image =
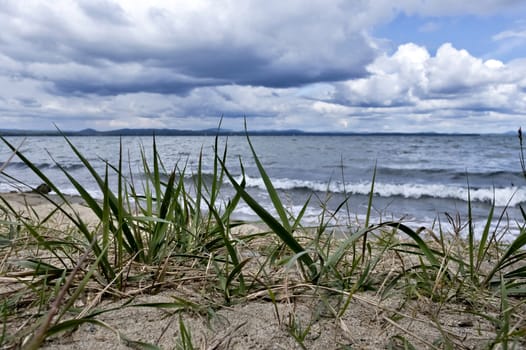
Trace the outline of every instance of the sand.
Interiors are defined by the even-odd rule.
[[[437,302],[423,295],[406,298],[402,290],[382,296],[378,291],[357,291],[350,296],[350,291],[333,288],[317,288],[298,279],[296,274],[276,270],[276,283],[268,287],[273,291],[274,297],[264,288],[251,291],[248,295],[226,302],[217,294],[207,295],[202,284],[181,282],[163,285],[154,292],[150,289],[132,288],[119,297],[86,293],[75,305],[80,310],[89,307],[89,311],[115,309],[93,317],[99,324],[84,323],[75,330],[52,335],[42,345],[42,349],[117,349],[140,348],[139,342],[151,344],[164,349],[184,348],[181,325],[189,332],[193,348],[200,349],[354,349],[404,348],[404,338],[417,348],[442,348],[449,346],[453,348],[480,349],[490,346],[498,331],[493,323],[476,313],[498,316],[499,308],[498,300],[489,299],[482,303],[471,303],[459,297],[452,297],[446,302]],[[35,220],[42,219],[54,210],[54,206],[37,193],[9,193],[0,195],[20,215]],[[0,292],[1,297],[8,296],[16,282],[10,278],[9,261],[22,257],[22,252],[3,261],[0,277],[4,278]],[[80,200],[72,197],[72,207],[67,211],[77,213],[94,228],[98,223],[97,218]],[[35,311],[19,308],[19,317],[7,324],[8,335],[32,324],[24,316]],[[384,276],[396,270],[396,257],[386,257],[374,275]],[[63,230],[69,226],[67,218],[57,213],[50,222],[58,230]],[[262,225],[248,224],[240,228],[238,233],[252,233],[262,230]],[[180,299],[193,302],[201,307],[174,309]],[[151,303],[165,303],[165,307],[137,306]],[[526,348],[526,343],[515,342],[516,349]],[[174,273],[181,272],[187,266],[174,267]],[[443,339],[447,339],[452,343],[444,344]],[[340,316],[336,312],[346,309]],[[5,255],[5,249],[0,252]]]
[[[40,194],[35,192],[13,192],[11,193],[0,193],[0,197],[10,205],[14,211],[34,220],[38,220],[47,216],[52,212],[57,210],[57,206],[51,203],[51,201],[58,204],[63,204],[63,202],[57,195],[48,195],[47,198]],[[77,213],[84,221],[93,225],[97,225],[98,221],[96,216],[83,202],[81,198],[74,196],[68,196],[67,199],[71,206],[61,205],[69,213]],[[53,215],[54,224],[58,227],[70,225],[70,223],[64,215]],[[2,201],[0,207],[5,207],[7,210],[7,205]]]

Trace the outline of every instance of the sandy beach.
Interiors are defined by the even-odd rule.
[[[220,280],[212,265],[198,265],[189,259],[164,260],[160,266],[166,276],[154,283],[146,277],[141,281],[130,281],[127,286],[119,289],[101,284],[96,278],[87,284],[62,319],[86,319],[76,327],[46,337],[40,348],[47,349],[112,349],[147,348],[147,344],[163,349],[186,348],[213,349],[355,349],[402,348],[411,344],[417,348],[447,348],[480,349],[489,347],[500,331],[486,315],[498,318],[501,306],[496,294],[470,295],[470,291],[446,291],[447,297],[440,299],[424,294],[414,285],[388,289],[389,277],[404,269],[409,270],[410,259],[400,257],[400,252],[385,251],[369,276],[374,290],[343,289],[334,284],[314,285],[303,280],[294,264],[268,265],[261,273],[261,265],[268,257],[268,247],[273,246],[271,235],[260,239],[246,240],[239,248],[240,255],[251,256],[244,269],[244,278],[256,286],[227,300],[218,288]],[[16,222],[39,223],[57,208],[37,193],[3,193],[0,213],[3,217],[1,235],[8,240],[1,245],[0,294],[2,300],[13,300],[16,312],[6,316],[6,331],[1,349],[10,349],[22,346],[30,341],[49,309],[32,301],[37,298],[24,290],[33,282],[29,269],[18,263],[29,258],[36,259],[49,253],[35,248],[32,237],[22,226],[15,235],[9,229]],[[51,242],[66,232],[72,243],[77,232],[62,212],[57,212],[38,227]],[[99,220],[80,199],[71,197],[65,211],[79,214],[94,230],[100,229]],[[128,261],[126,274],[140,276],[157,273],[159,266],[142,266]],[[246,224],[233,231],[234,236],[252,235],[266,229],[261,224]],[[67,294],[73,296],[86,267],[82,268]],[[523,303],[510,298],[515,313],[525,312]],[[525,322],[512,318],[512,324],[523,328]],[[513,341],[516,349],[525,347],[526,343]],[[52,303],[56,294],[52,293],[47,302]],[[373,260],[378,252],[372,247]],[[49,197],[59,204],[58,197]],[[409,292],[407,288],[415,288],[415,293]]]
[[[9,193],[0,193],[0,197],[12,207],[15,212],[35,220],[42,218],[57,210],[57,206],[52,203],[63,204],[63,202],[57,195],[47,195],[48,200],[41,194],[34,192],[27,192],[23,193],[17,192],[13,192]],[[72,196],[67,197],[68,202],[72,206],[61,206],[70,213],[76,212],[87,222],[91,224],[97,224],[98,222],[97,218],[89,208],[87,208],[80,197]],[[64,215],[57,212],[57,215],[53,215],[53,219],[57,220],[56,225],[70,225]]]

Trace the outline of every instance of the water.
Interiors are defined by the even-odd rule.
[[[337,215],[338,223],[344,224],[358,220],[363,222],[367,208],[368,198],[375,167],[376,175],[372,216],[374,220],[403,219],[414,225],[430,226],[437,218],[445,222],[446,214],[467,216],[468,193],[471,197],[473,214],[477,228],[481,230],[494,199],[498,215],[505,211],[512,228],[516,226],[515,220],[521,221],[519,205],[526,201],[526,181],[521,172],[517,137],[507,135],[489,136],[389,136],[253,136],[252,140],[259,157],[290,210],[298,212],[309,195],[313,195],[306,216],[306,222],[317,222],[323,202],[332,211],[350,194],[347,204]],[[62,137],[28,137],[20,150],[66,193],[73,194],[77,193],[56,164],[70,171],[95,197],[101,197],[101,192]],[[166,168],[187,166],[187,175],[196,172],[200,151],[203,155],[203,173],[212,174],[214,137],[192,137],[156,137],[157,145]],[[228,167],[235,176],[240,176],[239,157],[246,169],[248,189],[260,203],[270,209],[271,205],[264,189],[264,185],[251,156],[245,136],[228,137]],[[117,165],[119,154],[119,137],[72,137],[71,140],[94,166],[100,174],[104,174],[105,162]],[[144,175],[141,166],[141,146],[150,158],[152,153],[152,137],[123,137],[124,167],[130,169],[136,180]],[[42,182],[16,157],[6,168],[6,173],[34,187]],[[2,176],[0,180],[0,191],[10,191],[21,186]],[[247,205],[241,204],[236,214],[241,219],[256,219]],[[6,160],[10,153],[3,143],[0,147],[0,160]],[[233,188],[226,183],[223,195],[227,199],[233,195]],[[9,141],[18,146],[23,138],[11,137]],[[222,148],[227,138],[220,138]]]

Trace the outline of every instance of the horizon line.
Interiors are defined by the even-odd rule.
[[[121,128],[105,130],[99,130],[91,128],[87,128],[79,130],[41,129],[14,129],[0,128],[0,135],[5,136],[58,136],[62,135],[69,136],[147,136],[155,135],[160,136],[189,136],[193,135],[197,136],[224,135],[257,135],[259,134],[292,136],[297,135],[335,135],[398,135],[456,135],[460,136],[477,135],[505,135],[516,134],[517,131],[509,131],[497,133],[471,132],[452,132],[430,131],[412,131],[408,132],[398,131],[308,131],[297,129],[281,129],[253,130],[237,130],[216,128],[198,129],[151,128]]]

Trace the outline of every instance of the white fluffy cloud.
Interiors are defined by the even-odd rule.
[[[488,125],[484,132],[513,130],[514,126],[510,121],[519,121],[518,117],[526,108],[526,95],[524,89],[524,72],[526,68],[526,62],[517,61],[507,65],[502,62],[491,59],[484,61],[471,55],[467,51],[454,48],[451,44],[447,43],[440,47],[433,56],[425,48],[412,44],[401,45],[392,56],[384,55],[375,60],[368,68],[371,75],[366,78],[350,80],[340,84],[338,92],[335,96],[335,102],[350,107],[365,107],[389,117],[397,116],[400,128],[390,124],[390,127],[398,131],[406,127],[412,128],[410,120],[420,120],[437,121],[443,118],[447,120],[455,119],[457,131],[480,130],[481,125]],[[466,117],[470,117],[470,123],[463,124],[461,120]],[[495,127],[497,120],[503,121]],[[448,123],[436,124],[443,127]],[[478,124],[471,123],[478,118]]]
[[[413,104],[420,99],[449,98],[463,98],[466,93],[472,94],[510,84],[516,84],[520,79],[513,71],[505,66],[503,62],[491,59],[484,61],[470,55],[467,51],[454,48],[451,44],[447,43],[441,46],[433,57],[429,53],[426,48],[411,44],[402,44],[392,56],[384,55],[375,60],[367,69],[372,75],[366,78],[351,80],[343,84],[348,90],[343,94],[351,104],[374,104],[380,106],[386,106],[404,104]]]

